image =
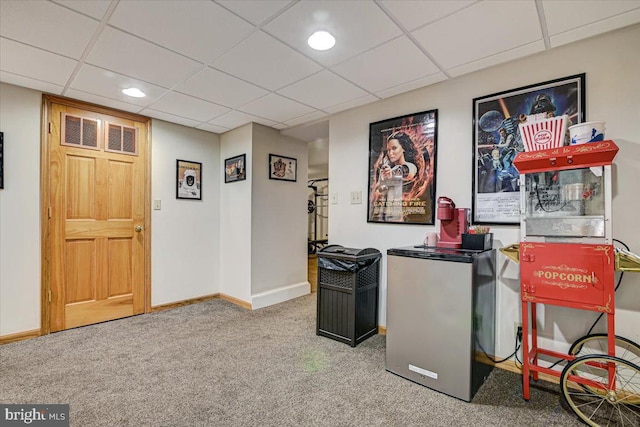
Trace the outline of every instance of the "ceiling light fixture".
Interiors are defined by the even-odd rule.
[[[311,48],[322,51],[330,49],[335,45],[335,38],[329,33],[325,31],[317,31],[308,38],[308,43]]]
[[[145,97],[147,95],[139,89],[137,88],[127,88],[122,90],[122,91],[125,95],[137,98]]]

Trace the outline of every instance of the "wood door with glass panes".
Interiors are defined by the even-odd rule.
[[[49,175],[48,251],[49,324],[51,332],[144,313],[145,269],[145,215],[146,155],[147,123],[126,119],[55,103],[51,103],[49,111],[48,162]]]

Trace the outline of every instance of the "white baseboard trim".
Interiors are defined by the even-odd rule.
[[[290,300],[310,293],[310,283],[307,281],[295,284],[260,293],[252,295],[251,304],[252,311],[254,310],[276,304]]]

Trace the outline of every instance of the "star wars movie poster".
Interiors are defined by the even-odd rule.
[[[434,224],[434,210],[437,134],[437,109],[424,112],[403,116],[370,124],[369,167],[368,222],[420,224]]]
[[[198,162],[187,161],[183,160],[177,160],[177,190],[176,197],[179,199],[190,199],[201,200],[201,178],[202,164]]]
[[[518,152],[524,151],[524,146],[518,125],[531,115],[550,117],[569,115],[569,125],[584,122],[585,100],[585,73],[474,99],[473,104],[474,117],[473,122],[474,139],[473,186],[473,224],[520,224],[520,198],[519,173],[512,163]]]

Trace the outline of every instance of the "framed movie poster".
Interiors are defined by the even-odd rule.
[[[269,154],[269,179],[297,182],[297,159],[275,154]]]
[[[225,183],[241,181],[246,179],[246,171],[245,167],[246,163],[246,154],[241,155],[225,159]]]
[[[0,189],[4,189],[4,173],[3,169],[4,145],[3,132],[0,132]]]
[[[201,200],[201,183],[202,163],[183,160],[177,160],[177,182],[176,195],[177,199],[186,199]]]
[[[512,163],[518,152],[524,151],[524,146],[518,125],[529,115],[538,115],[544,113],[547,117],[569,115],[569,125],[585,122],[585,73],[480,97],[473,100],[473,139],[472,224],[481,224],[516,225],[520,223],[520,200],[519,173]]]
[[[436,181],[437,118],[437,110],[431,110],[371,123],[369,135],[369,155],[368,222],[416,224],[434,224],[434,216]]]

